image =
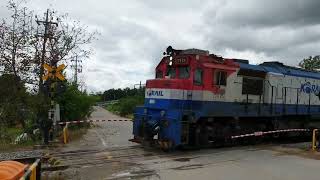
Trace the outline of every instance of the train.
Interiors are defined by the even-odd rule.
[[[169,46],[160,62],[155,69],[155,78],[146,81],[144,105],[135,108],[133,123],[133,141],[144,145],[159,146],[165,150],[188,146],[193,147],[199,147],[220,142],[227,141],[229,137],[251,133],[299,128],[310,128],[319,127],[318,121],[320,114],[320,73],[286,65],[278,61],[265,62],[255,65],[244,59],[231,59],[212,54],[208,50],[194,49],[177,50]],[[302,132],[290,132],[294,135]],[[271,136],[280,136],[275,133]]]

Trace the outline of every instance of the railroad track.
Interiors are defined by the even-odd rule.
[[[191,159],[202,156],[209,156],[222,154],[229,149],[240,148],[250,145],[251,147],[251,151],[264,145],[277,144],[309,141],[311,137],[307,137],[277,139],[277,140],[265,139],[257,144],[259,146],[251,146],[254,145],[251,137],[242,139],[238,139],[232,143],[216,146],[212,146],[202,149],[201,151],[179,150],[172,152],[164,152],[156,148],[144,148],[140,145],[124,147],[118,147],[98,149],[83,149],[67,151],[55,151],[49,152],[49,157],[46,157],[45,152],[37,150],[24,152],[12,153],[7,153],[3,155],[12,160],[28,163],[32,162],[36,159],[42,157],[44,161],[43,166],[43,171],[52,171],[63,170],[69,168],[80,168],[84,167],[97,166],[114,163],[137,164],[142,161],[146,162],[150,160],[161,159],[161,161],[169,161],[176,160]],[[50,158],[54,158],[61,163],[54,165],[45,162]],[[207,148],[211,148],[216,147],[217,151],[207,150]]]
[[[94,166],[98,166],[108,164],[117,163],[134,164],[138,164],[142,161],[147,161],[151,160],[160,159],[164,161],[180,161],[184,159],[191,159],[203,156],[210,156],[222,154],[226,151],[230,150],[239,149],[247,149],[250,151],[259,150],[265,146],[277,144],[282,143],[280,142],[273,143],[269,141],[265,141],[265,142],[255,146],[249,145],[251,143],[243,143],[240,145],[228,147],[230,145],[221,146],[214,151],[206,149],[199,151],[184,151],[164,152],[158,149],[154,148],[144,148],[140,145],[127,147],[112,148],[100,149],[98,150],[86,149],[70,151],[55,152],[49,155],[60,160],[61,162],[61,166],[68,168],[78,168]],[[288,143],[293,142],[297,142],[296,140],[292,141],[286,140],[282,142]],[[50,170],[50,168],[47,169]]]
[[[126,163],[139,162],[139,160],[147,160],[152,159],[155,157],[166,156],[170,156],[174,157],[176,155],[166,153],[161,151],[157,149],[151,149],[147,150],[138,145],[139,146],[135,146],[120,148],[112,148],[96,150],[85,150],[67,151],[54,153],[50,154],[51,157],[56,158],[61,161],[61,165],[65,166],[77,168],[84,166],[96,165],[101,165],[110,163],[121,162]]]

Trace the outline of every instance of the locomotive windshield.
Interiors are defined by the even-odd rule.
[[[166,74],[166,78],[174,79],[175,78],[184,79],[188,79],[190,76],[190,67],[188,66],[172,67],[173,66],[169,67],[168,68]]]
[[[183,67],[178,67],[179,74],[179,78],[184,79],[188,79],[190,76],[190,67],[188,66],[181,66]]]
[[[174,67],[168,67],[167,71],[166,76],[167,77],[171,79],[175,78],[176,76],[176,68]]]

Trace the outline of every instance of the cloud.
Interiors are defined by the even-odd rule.
[[[224,3],[216,9],[215,17],[217,21],[226,24],[236,27],[242,26],[261,27],[259,28],[274,26],[286,26],[293,27],[309,25],[314,25],[319,23],[319,19],[320,13],[318,9],[320,6],[320,1],[314,0],[308,0],[304,1],[300,0],[284,0],[280,1],[276,0],[261,1],[253,0],[244,0],[240,2],[235,0],[229,0]]]
[[[98,29],[102,35],[91,45],[95,53],[83,64],[84,68],[82,76],[89,91],[102,91],[110,88],[127,87],[154,77],[154,69],[162,57],[162,53],[169,44],[178,49],[193,48],[207,49],[212,53],[228,57],[248,59],[255,64],[265,61],[273,61],[278,60],[290,65],[297,65],[300,60],[307,56],[319,54],[320,44],[320,10],[320,1],[316,0],[232,0],[217,0],[213,1],[207,0],[179,0],[173,1],[169,0],[155,1],[143,0],[139,1],[125,0],[120,1],[116,0],[94,0],[90,1],[84,0],[73,1],[69,0],[29,0],[28,6],[39,14],[43,14],[46,8],[52,8],[61,13],[67,12],[71,18],[80,21],[91,29]],[[1,1],[0,6],[0,16],[5,15],[1,8],[6,5]],[[69,69],[69,77],[70,79],[72,74]]]
[[[317,9],[320,5],[320,1],[312,0],[307,1],[289,0],[277,1],[273,0],[267,1],[256,1],[250,0],[240,1],[230,0],[228,1],[221,1],[211,5],[203,15],[204,21],[204,27],[206,31],[205,35],[209,49],[214,49],[222,53],[229,52],[234,52],[237,56],[247,52],[257,57],[263,54],[267,59],[263,59],[257,58],[260,62],[268,60],[274,60],[283,61],[287,64],[291,65],[295,65],[304,57],[317,54],[320,47],[320,20],[319,22],[320,13]]]

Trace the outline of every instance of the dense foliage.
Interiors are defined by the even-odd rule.
[[[140,95],[135,95],[137,96],[130,96],[122,98],[117,102],[113,104],[108,105],[106,106],[109,111],[119,114],[121,116],[128,116],[132,115],[136,106],[143,105],[144,101],[144,97]]]
[[[88,45],[95,39],[97,32],[87,30],[86,26],[77,21],[71,20],[67,14],[60,14],[51,10],[44,16],[35,16],[34,12],[28,8],[28,1],[22,1],[8,0],[7,5],[7,9],[9,16],[0,17],[0,119],[0,139],[7,139],[8,134],[15,134],[10,132],[30,132],[39,127],[43,129],[48,121],[48,111],[50,107],[50,102],[48,90],[44,84],[42,78],[44,74],[43,63],[60,65],[62,62],[67,65],[72,63],[76,56],[82,60],[88,58],[92,50]],[[57,99],[62,105],[62,120],[73,120],[87,117],[91,111],[91,107],[94,103],[96,98],[78,90],[77,86],[67,84],[67,90],[62,96]],[[47,27],[50,33],[50,37],[43,35],[42,29],[44,24],[42,20],[47,16],[51,20],[55,22],[57,26],[52,24]],[[44,46],[47,53],[41,53]],[[38,23],[34,22],[39,19]]]
[[[118,88],[120,89],[112,89],[106,90],[103,94],[99,95],[101,96],[101,100],[103,101],[118,100],[122,98],[130,96],[134,96],[138,95],[140,96],[144,96],[144,88],[138,88],[140,89],[134,88],[133,89],[127,88],[122,89]]]
[[[100,97],[91,95],[89,95],[85,92],[83,92],[79,91],[76,85],[70,84],[69,86],[68,84],[66,91],[57,100],[60,105],[61,109],[61,116],[63,121],[68,121],[82,119],[88,117],[92,111],[92,106],[98,101]]]
[[[24,84],[19,80],[13,81],[14,75],[6,74],[0,76],[0,82],[1,86],[0,91],[0,139],[12,142],[16,135],[12,132],[20,133],[25,132],[31,135],[33,130],[40,127],[39,117],[38,116],[39,112],[44,112],[45,116],[47,116],[50,103],[48,97],[37,94],[33,94],[27,91]],[[77,86],[70,83],[66,83],[66,91],[59,96],[56,100],[60,104],[61,110],[61,116],[62,120],[73,120],[85,118],[90,115],[93,106],[100,97],[86,94],[86,92],[82,92],[78,90]],[[18,82],[18,84],[14,84],[14,82]]]
[[[138,89],[135,88],[131,89],[130,88],[118,89],[110,89],[106,91],[102,94],[100,94],[101,98],[101,101],[107,101],[119,100],[110,104],[109,102],[106,106],[106,107],[109,111],[113,112],[122,116],[131,116],[133,113],[135,107],[144,104],[144,95],[145,89],[146,88],[142,87]]]
[[[319,55],[317,56],[309,56],[309,57],[302,60],[299,64],[299,66],[307,70],[320,70],[320,57]]]
[[[25,118],[27,109],[26,105],[26,101],[30,98],[25,88],[19,79],[15,80],[16,76],[9,74],[5,74],[1,76],[0,77],[0,82],[1,86],[0,91],[0,123],[3,125],[13,125],[20,122],[23,127],[25,124],[23,120],[21,120]],[[16,84],[12,83],[16,81]]]

